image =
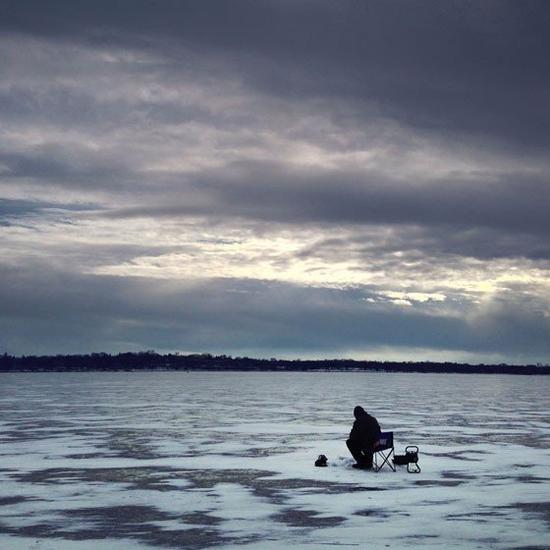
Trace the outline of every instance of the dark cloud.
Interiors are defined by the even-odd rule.
[[[412,225],[437,230],[436,234],[422,234],[423,244],[410,240],[409,247],[430,247],[433,251],[462,254],[481,258],[519,256],[547,259],[550,253],[547,238],[550,233],[550,218],[546,210],[550,201],[550,183],[548,179],[524,174],[506,174],[494,182],[451,178],[436,182],[395,180],[382,173],[351,172],[343,170],[295,169],[279,163],[238,162],[218,170],[204,170],[199,174],[140,173],[118,161],[95,155],[62,153],[63,158],[56,158],[57,148],[49,153],[0,155],[0,159],[9,169],[9,178],[24,178],[39,185],[47,181],[56,186],[75,188],[80,186],[134,194],[134,199],[126,202],[135,203],[135,198],[146,197],[142,204],[104,211],[101,215],[113,219],[144,217],[177,219],[188,216],[243,219],[292,225],[317,224],[373,225],[380,224]]]
[[[3,219],[8,218],[25,216],[37,212],[43,208],[47,207],[50,205],[42,203],[42,204],[30,201],[20,200],[14,200],[0,199],[0,217]]]
[[[439,312],[434,304],[426,304],[420,309],[405,308],[388,302],[370,303],[364,300],[375,295],[369,290],[312,289],[287,284],[225,279],[196,281],[186,283],[145,279],[72,275],[43,269],[35,272],[4,268],[0,302],[3,345],[8,348],[17,347],[23,339],[28,343],[28,352],[43,352],[53,349],[68,351],[129,348],[140,349],[147,347],[201,351],[205,350],[238,352],[243,349],[263,350],[264,355],[287,353],[341,352],[349,349],[364,350],[377,346],[412,347],[500,354],[522,352],[532,358],[542,357],[549,352],[550,320],[513,300],[501,299],[486,308],[484,315],[470,322]]]
[[[341,261],[355,259],[366,265],[372,257],[385,258],[385,265],[391,270],[407,261],[422,261],[428,266],[453,258],[461,257],[474,258],[481,261],[511,258],[524,258],[534,260],[547,267],[550,259],[550,248],[544,235],[536,235],[513,232],[506,232],[485,227],[467,227],[461,229],[455,226],[443,225],[436,227],[406,225],[402,227],[392,227],[390,239],[381,239],[378,235],[360,229],[343,237],[323,238],[295,253],[297,259],[318,258],[327,261]]]
[[[547,214],[547,206],[550,202],[550,186],[548,180],[522,175],[508,174],[499,181],[485,182],[449,179],[440,182],[400,181],[378,173],[352,173],[344,171],[321,171],[313,169],[294,170],[282,164],[248,162],[226,167],[219,171],[186,178],[189,183],[178,188],[187,200],[190,188],[194,199],[178,202],[177,192],[172,192],[167,204],[153,204],[110,211],[107,216],[117,218],[146,216],[157,217],[174,217],[188,215],[206,215],[248,218],[255,220],[295,224],[311,223],[360,224],[395,224],[429,226],[443,226],[444,233],[451,234],[445,226],[455,227],[455,231],[468,230],[468,234],[463,239],[470,241],[470,246],[475,249],[476,228],[489,228],[509,232],[531,233],[545,238],[550,232],[550,219]],[[461,243],[451,235],[449,249]],[[541,242],[537,252],[547,254]],[[498,254],[505,253],[502,246]]]
[[[46,183],[56,187],[84,188],[107,189],[113,192],[134,187],[143,179],[132,172],[131,168],[101,154],[97,154],[79,147],[68,148],[61,145],[39,147],[32,152],[20,153],[16,152],[0,154],[0,162],[4,164],[7,170],[4,179],[25,179],[27,183],[42,186]]]
[[[33,215],[40,215],[46,212],[54,212],[58,214],[81,212],[92,210],[97,207],[89,204],[59,203],[36,201],[0,199],[0,220],[6,222],[15,223]]]
[[[246,0],[227,3],[165,1],[159,4],[144,0],[132,1],[81,3],[62,1],[43,3],[32,1],[4,2],[0,15],[1,27],[6,30],[106,44],[121,44],[156,52],[176,62],[172,70],[186,63],[186,50],[220,59],[228,70],[268,93],[288,97],[333,97],[339,102],[374,102],[383,114],[413,126],[445,134],[454,133],[478,136],[511,143],[520,148],[548,146],[550,123],[546,101],[550,91],[550,73],[548,64],[550,9],[543,0],[484,2],[371,1],[367,2],[250,2]],[[361,109],[353,114],[361,118]]]

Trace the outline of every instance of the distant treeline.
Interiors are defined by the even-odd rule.
[[[122,353],[115,355],[104,353],[95,353],[84,355],[26,356],[17,357],[6,354],[0,356],[0,372],[55,372],[78,371],[188,370],[201,371],[341,371],[421,372],[426,373],[475,373],[532,375],[537,374],[550,374],[550,366],[536,365],[477,364],[473,365],[462,363],[442,362],[391,362],[344,360],[297,360],[257,359],[245,357],[233,357],[224,355],[198,354],[187,355],[173,354],[159,354],[153,351],[133,353]]]

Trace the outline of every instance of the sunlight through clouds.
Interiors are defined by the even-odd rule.
[[[261,38],[234,16],[244,6],[214,9],[207,20],[183,3],[172,14],[177,26],[160,13],[147,30],[137,22],[148,11],[138,2],[135,20],[119,19],[117,9],[100,17],[84,8],[70,21],[60,12],[52,32],[31,16],[12,19],[8,12],[0,29],[3,77],[0,81],[0,233],[3,269],[23,295],[42,278],[65,280],[77,288],[84,279],[110,289],[114,279],[132,285],[148,281],[139,291],[154,296],[155,285],[167,284],[174,296],[189,286],[216,287],[222,296],[229,281],[237,289],[255,283],[264,293],[264,307],[234,301],[210,329],[214,348],[226,340],[222,321],[247,323],[247,315],[260,319],[274,332],[269,337],[254,328],[234,349],[256,339],[261,354],[295,353],[316,355],[323,343],[303,331],[303,344],[287,350],[273,344],[292,316],[301,316],[300,306],[323,295],[333,309],[323,312],[326,332],[358,305],[359,320],[349,316],[350,325],[379,318],[425,326],[417,346],[441,354],[487,357],[503,352],[489,337],[495,331],[510,335],[520,323],[526,335],[513,354],[543,361],[549,352],[550,266],[548,207],[550,195],[545,106],[537,102],[550,88],[533,51],[527,63],[500,50],[514,47],[501,43],[495,51],[487,13],[451,18],[438,10],[408,14],[424,32],[421,39],[395,19],[390,30],[383,8],[333,21],[334,6],[322,4],[314,18],[302,5],[264,6],[279,27],[267,25]],[[511,76],[503,81],[488,61],[484,74],[470,57],[457,56],[456,45],[440,34],[440,19],[447,27],[474,33],[486,47],[487,59],[506,59]],[[379,349],[394,350],[396,358],[412,347],[390,331],[373,339],[331,340],[334,355]],[[140,332],[124,336],[136,348],[193,349],[193,330],[181,338],[167,313],[167,338],[157,340]],[[18,352],[21,335],[6,315],[3,347]],[[460,327],[429,345],[433,317]],[[59,341],[37,336],[36,350],[48,351],[71,344],[59,329]],[[280,285],[290,297],[281,310],[273,309],[268,285]],[[116,315],[105,309],[103,323],[133,320],[131,305],[125,303]],[[297,28],[323,28],[334,23],[334,34],[306,40]],[[90,348],[112,349],[118,346],[103,335],[87,343]],[[491,78],[500,91],[488,104],[485,91]],[[261,8],[248,6],[250,21],[265,21]],[[201,304],[193,300],[191,314],[201,326]],[[4,290],[6,311],[12,309],[12,291]],[[428,62],[425,53],[435,44],[438,55]],[[500,32],[518,33],[513,19]],[[82,322],[91,328],[99,320],[85,315]],[[228,313],[232,307],[241,313],[238,322]],[[521,85],[523,76],[531,82],[529,91]],[[52,291],[51,300],[65,301]],[[479,334],[487,329],[487,344]]]

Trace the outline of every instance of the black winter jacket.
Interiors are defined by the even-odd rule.
[[[381,430],[378,422],[375,417],[372,416],[365,412],[365,413],[355,420],[349,436],[349,440],[371,444],[379,439]]]

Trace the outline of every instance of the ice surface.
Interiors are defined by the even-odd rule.
[[[550,494],[550,378],[517,376],[365,373],[126,373],[2,374],[0,380],[0,549],[79,550],[173,548],[394,548],[550,548]],[[403,467],[378,473],[354,470],[345,445],[357,403],[376,415],[384,430],[394,430],[397,453],[409,444],[419,445],[422,474],[412,475]],[[315,468],[312,463],[321,452],[329,457],[328,468]]]

